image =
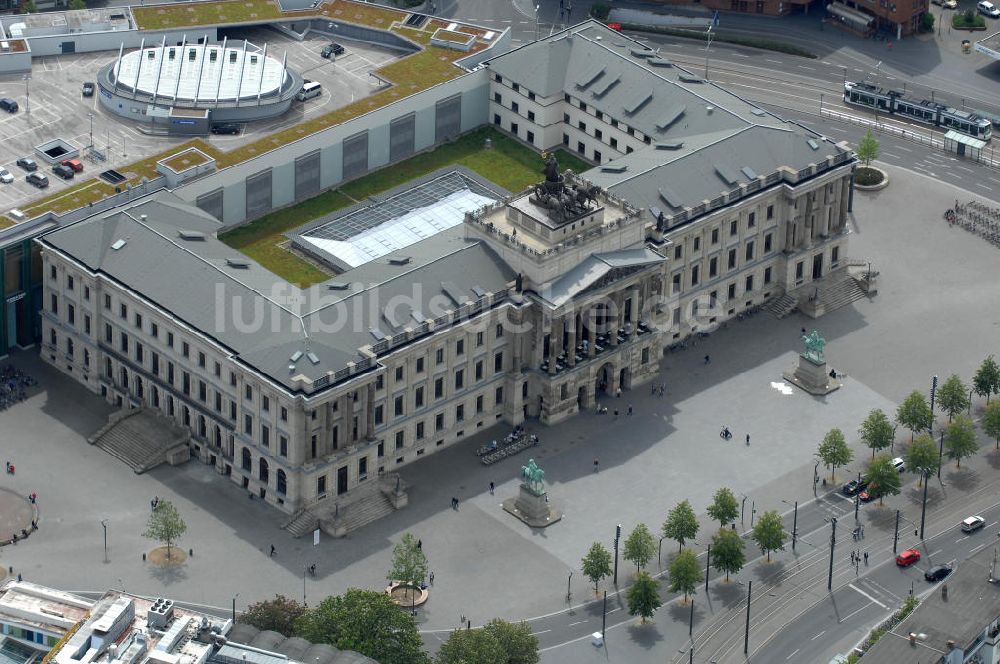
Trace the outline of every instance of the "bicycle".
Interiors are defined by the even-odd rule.
[[[724,440],[731,440],[733,436],[732,432],[728,428],[724,426],[718,435]]]

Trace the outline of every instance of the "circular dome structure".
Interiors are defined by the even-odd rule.
[[[157,46],[127,53],[115,65],[111,74],[119,86],[167,100],[190,103],[243,100],[276,95],[288,76],[281,62],[254,49],[236,48],[211,45],[190,44],[182,46]]]

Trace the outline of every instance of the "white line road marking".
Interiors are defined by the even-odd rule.
[[[929,554],[929,557],[933,557],[941,553],[942,551],[943,550],[938,550]]]
[[[532,632],[533,635],[537,635],[553,631],[551,629],[547,629],[545,630],[539,630],[541,631]]]
[[[773,59],[765,58],[766,63],[767,62],[770,62],[776,64],[783,64],[782,61]]]
[[[608,614],[612,613],[621,609],[621,607],[617,607],[613,609],[612,609],[607,612]]]
[[[883,152],[883,156],[889,157],[893,159],[899,159],[901,158],[897,155],[887,152]]]
[[[884,609],[888,609],[887,605],[884,604],[871,595],[862,590],[856,586],[851,582],[848,586],[872,602],[879,605]]]
[[[732,53],[731,55],[734,57],[748,58],[751,56],[747,55],[738,53]]]
[[[811,71],[816,71],[816,69],[812,67],[802,65],[798,65],[798,69],[799,68]]]
[[[978,182],[977,182],[973,184],[979,187],[988,191],[993,191],[993,188]]]
[[[872,605],[870,603],[864,605],[855,611],[845,616],[845,617],[838,621],[838,624],[843,624],[855,615],[859,613]]]
[[[786,656],[786,661],[792,659],[799,651],[799,649],[797,649],[791,653],[787,658]]]
[[[569,626],[574,626],[588,621],[577,621],[575,622],[569,623]]]
[[[819,638],[825,634],[826,630],[824,630],[822,631],[810,639],[813,641],[814,641]]]
[[[914,151],[912,149],[897,145],[897,146],[894,147],[897,149],[902,150],[906,152],[910,152]]]
[[[955,167],[961,170],[963,170],[969,173],[974,173],[975,171],[966,167],[959,165],[956,164]]]

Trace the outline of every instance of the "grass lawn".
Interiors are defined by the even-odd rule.
[[[326,280],[329,275],[278,245],[285,241],[284,233],[323,215],[348,206],[371,195],[389,190],[435,170],[451,165],[462,165],[509,191],[518,192],[542,178],[543,161],[538,153],[490,128],[482,128],[431,151],[377,171],[313,198],[269,214],[246,225],[221,235],[220,239],[286,280],[303,288]],[[561,168],[581,172],[590,168],[589,164],[561,150],[556,152]],[[494,147],[488,151],[483,149],[484,140],[491,139]]]

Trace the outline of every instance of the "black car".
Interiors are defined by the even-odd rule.
[[[853,496],[866,489],[867,487],[867,481],[857,479],[853,479],[842,486],[842,493],[847,496]]]
[[[213,124],[211,128],[211,133],[216,134],[221,134],[236,135],[240,134],[241,128],[239,124],[235,123],[220,123],[218,124]]]
[[[74,171],[71,167],[60,164],[53,167],[53,172],[61,178],[66,180],[73,179],[74,175]]]
[[[82,86],[82,93],[83,97],[89,97],[93,96],[95,90],[95,86],[93,82],[84,82]]]
[[[332,42],[324,48],[321,52],[321,56],[325,58],[330,58],[332,54],[332,56],[337,56],[341,55],[345,52],[345,48],[341,45],[335,42]]]
[[[952,568],[947,565],[937,565],[927,570],[924,574],[925,579],[929,582],[935,582],[940,581],[948,576],[952,572]]]
[[[18,103],[14,99],[8,98],[2,98],[0,101],[0,109],[8,112],[9,113],[16,113],[19,109]]]
[[[16,165],[26,171],[31,172],[36,171],[38,167],[36,162],[30,158],[24,157],[26,158],[21,158],[16,161]]]
[[[43,189],[49,187],[49,180],[44,174],[33,172],[26,175],[26,181],[38,188]]]

